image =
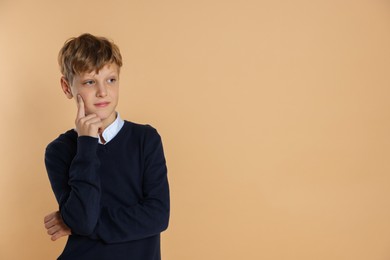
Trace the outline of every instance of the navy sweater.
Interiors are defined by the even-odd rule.
[[[161,139],[157,132],[153,127],[125,121],[124,125],[117,135],[106,145],[99,144],[97,138],[86,136],[79,137],[75,131],[71,130],[61,135],[47,146],[45,156],[46,167],[53,191],[58,202],[60,212],[64,222],[73,230],[59,259],[84,260],[154,260],[161,259],[160,252],[160,232],[164,231],[168,226],[170,206],[166,164]]]

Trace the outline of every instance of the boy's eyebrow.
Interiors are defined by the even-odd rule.
[[[117,76],[120,74],[116,72],[111,72],[113,73],[109,73],[108,76]]]
[[[93,78],[97,75],[99,75],[99,73],[97,73],[94,71],[93,71],[89,73],[87,72],[83,73],[79,75],[81,79],[92,78]],[[114,77],[112,76],[118,77],[119,75],[119,73],[118,72],[114,70],[114,71],[107,73],[107,77]]]

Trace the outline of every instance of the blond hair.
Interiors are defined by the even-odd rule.
[[[122,58],[118,46],[108,39],[103,37],[99,37],[86,33],[76,37],[72,37],[65,42],[58,55],[58,61],[60,68],[62,74],[71,85],[75,75],[95,70],[97,72],[106,65],[111,63],[115,63],[119,69],[122,65]]]

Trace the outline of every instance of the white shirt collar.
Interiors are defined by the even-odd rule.
[[[105,142],[104,144],[106,144],[112,140],[118,133],[120,131],[124,124],[124,120],[122,120],[118,112],[117,111],[117,116],[114,122],[109,125],[103,132],[102,135]],[[99,138],[99,144],[103,144],[104,143],[100,140],[100,136]]]

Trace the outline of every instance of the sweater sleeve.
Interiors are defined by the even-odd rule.
[[[144,160],[145,164],[143,176],[143,185],[142,183],[143,196],[136,205],[126,207],[122,206],[116,207],[102,207],[97,227],[92,237],[101,239],[107,243],[117,243],[140,239],[159,234],[168,227],[170,208],[169,188],[167,176],[167,170],[161,138],[155,129],[150,127],[145,139]]]
[[[77,137],[77,150],[76,154],[72,159],[72,154],[65,143],[57,142],[53,142],[47,147],[45,155],[45,163],[51,185],[59,205],[59,210],[64,222],[71,229],[73,234],[84,235],[90,235],[96,227],[100,212],[100,180],[96,171],[100,163],[96,154],[97,144],[96,138],[85,136]]]

